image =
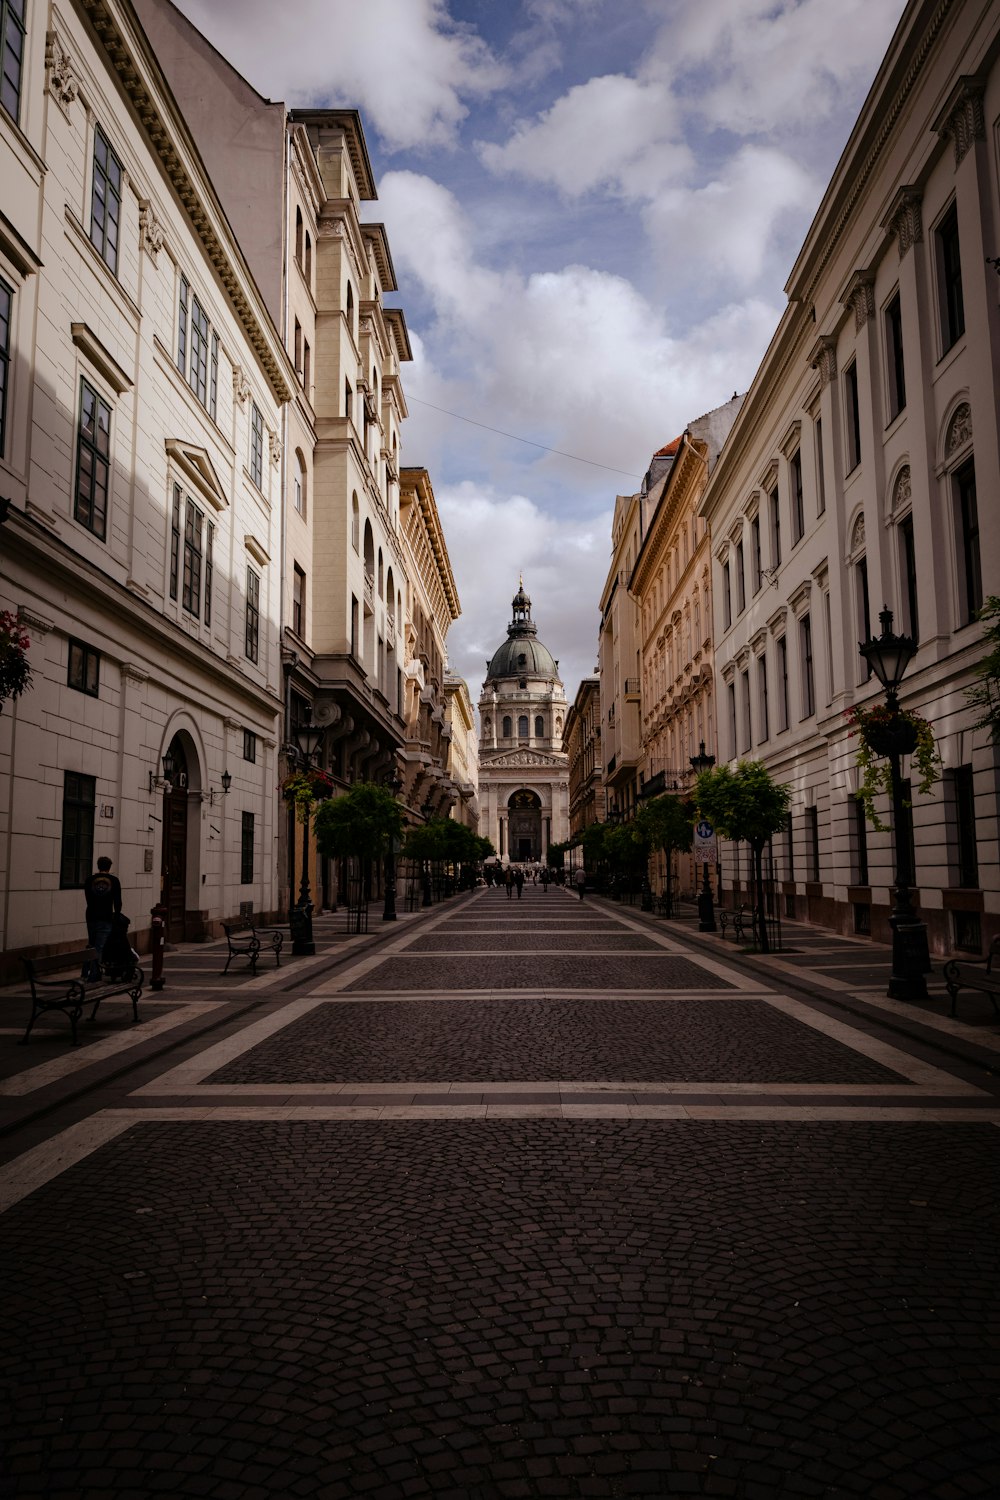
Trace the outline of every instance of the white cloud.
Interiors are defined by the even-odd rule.
[[[425,148],[452,144],[467,112],[466,100],[488,94],[503,84],[507,74],[475,30],[451,21],[445,0],[363,0],[300,0],[284,8],[277,23],[270,0],[179,0],[180,7],[261,93],[297,105],[340,105],[361,110],[368,125],[373,125],[388,149]]]

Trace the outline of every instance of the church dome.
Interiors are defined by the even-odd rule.
[[[558,680],[558,666],[548,649],[537,637],[537,629],[531,617],[531,601],[521,583],[512,603],[512,619],[507,628],[507,639],[496,651],[487,666],[487,677],[494,680],[518,677],[541,677]]]

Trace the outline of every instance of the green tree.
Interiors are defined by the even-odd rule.
[[[700,812],[720,835],[728,840],[748,842],[753,853],[756,902],[756,922],[760,952],[769,952],[762,873],[762,852],[770,838],[784,827],[790,799],[789,787],[774,782],[761,761],[740,761],[734,771],[725,765],[700,773],[695,784],[695,801]]]
[[[608,858],[606,850],[606,837],[609,831],[609,826],[603,823],[594,823],[587,826],[581,833],[579,842],[583,849],[584,863],[586,867],[593,869]]]
[[[357,857],[366,867],[387,854],[393,841],[400,838],[402,831],[402,809],[392,794],[381,786],[373,783],[360,783],[344,794],[324,802],[315,815],[314,824],[317,848],[325,857]]]
[[[694,809],[690,801],[678,796],[662,795],[649,800],[640,807],[634,825],[649,847],[662,850],[666,858],[667,880],[666,886],[667,914],[671,916],[671,863],[674,852],[684,852],[691,848],[693,836]]]
[[[984,625],[984,640],[989,649],[975,669],[979,681],[965,691],[968,701],[979,716],[973,728],[988,729],[991,743],[1000,744],[1000,596],[989,595],[977,617]]]

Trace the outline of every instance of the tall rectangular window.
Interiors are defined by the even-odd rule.
[[[81,889],[93,867],[93,854],[96,789],[96,779],[92,776],[66,771],[64,777],[61,844],[60,889]]]
[[[752,590],[755,595],[760,590],[762,581],[762,563],[760,519],[759,514],[752,518],[750,527],[751,535]]]
[[[937,265],[939,281],[939,296],[943,353],[951,348],[965,330],[964,304],[961,269],[957,206],[953,203],[936,230]]]
[[[789,726],[788,677],[787,642],[786,636],[782,635],[776,639],[777,681],[779,700],[779,731],[785,731]]]
[[[353,393],[351,385],[349,381],[345,380],[344,401],[344,415],[347,419],[351,419],[353,414]]]
[[[814,806],[810,806],[805,809],[806,816],[807,854],[809,865],[809,880],[815,883],[820,881],[819,832],[818,809]]]
[[[867,563],[866,557],[862,556],[855,565],[857,620],[857,627],[860,640],[867,643],[871,638],[870,600]],[[871,664],[865,659],[860,667],[863,680],[868,680],[872,672]]]
[[[0,457],[6,453],[6,417],[11,347],[11,335],[13,300],[13,290],[0,279]]]
[[[727,630],[732,625],[731,569],[728,560],[723,564],[722,575],[723,583],[722,594],[724,626]]]
[[[77,467],[74,508],[75,519],[104,541],[106,534],[109,487],[109,472],[111,408],[86,381],[81,380],[81,400],[77,446]]]
[[[210,373],[209,388],[209,402],[208,407],[210,416],[215,421],[217,414],[219,351],[219,336],[213,332],[211,339]]]
[[[957,885],[966,888],[976,888],[979,884],[973,769],[971,765],[967,764],[955,768],[951,775],[957,845]]]
[[[203,550],[203,532],[204,518],[202,513],[188,497],[186,502],[183,550],[182,607],[196,617],[200,616]]]
[[[730,740],[732,758],[738,755],[736,690],[735,682],[730,682],[727,686]]]
[[[295,563],[293,569],[292,618],[292,628],[297,635],[304,638],[305,630],[305,601],[306,579],[305,572]]]
[[[736,577],[737,612],[742,613],[745,608],[745,570],[744,547],[742,540],[737,544],[735,557]]]
[[[810,717],[815,711],[815,692],[812,635],[810,614],[803,615],[799,623],[802,675],[802,718]]]
[[[898,524],[900,552],[900,567],[902,575],[904,600],[906,608],[905,630],[915,640],[919,640],[919,626],[914,528],[912,515],[907,515]]]
[[[352,595],[351,604],[350,643],[350,650],[352,657],[358,658],[359,608],[358,599]]]
[[[90,239],[110,269],[117,275],[123,168],[99,125],[95,129],[91,209]]]
[[[769,494],[769,509],[771,552],[771,566],[777,568],[781,562],[780,502],[777,485]]]
[[[69,640],[67,682],[68,686],[93,697],[99,697],[99,675],[100,653],[82,642],[71,639]]]
[[[179,285],[178,308],[178,324],[177,365],[182,374],[186,376],[187,370],[188,338],[188,330],[190,311],[190,286],[185,276],[181,275]]]
[[[255,732],[245,728],[243,732],[243,758],[245,761],[255,763],[257,758],[257,736]]]
[[[215,528],[212,522],[208,522],[206,526],[204,589],[204,621],[207,626],[211,624],[214,569],[214,540]]]
[[[25,31],[25,0],[0,0],[0,103],[13,120],[18,121],[21,89]]]
[[[789,811],[786,815],[785,827],[784,831],[787,866],[787,879],[791,881],[795,880],[794,834],[793,814]]]
[[[192,297],[190,324],[190,350],[188,380],[192,390],[202,405],[208,405],[209,320],[196,295]]]
[[[867,822],[864,802],[861,797],[856,796],[851,799],[853,815],[854,849],[855,867],[854,865],[855,884],[866,887],[869,882],[869,872]]]
[[[976,482],[974,463],[970,460],[954,474],[959,546],[959,579],[963,620],[973,622],[982,606],[983,598]]]
[[[758,659],[757,665],[758,685],[758,710],[759,740],[763,742],[769,738],[769,711],[766,655],[762,654]]]
[[[890,420],[894,419],[906,406],[906,396],[900,295],[897,291],[887,306],[884,315]]]
[[[826,504],[823,429],[822,418],[817,416],[814,424],[817,497],[817,514],[821,515],[826,511]]]
[[[252,884],[254,880],[254,848],[255,816],[253,812],[243,811],[241,815],[241,885]]]
[[[749,751],[752,746],[752,725],[750,691],[750,678],[749,669],[745,669],[741,674],[741,692],[743,715],[743,743],[742,747],[744,751]]]
[[[250,466],[251,478],[258,489],[262,489],[263,473],[263,439],[264,429],[263,416],[258,406],[254,402],[251,413],[250,452]]]
[[[180,561],[181,530],[181,487],[175,483],[173,490],[171,513],[170,572],[170,597],[175,600],[178,598]]]
[[[802,539],[805,529],[803,483],[801,451],[797,449],[790,462],[789,470],[791,491],[793,546]]]
[[[850,473],[859,465],[861,457],[861,434],[858,377],[856,360],[847,367],[844,377],[847,460],[847,469]]]
[[[246,587],[245,654],[250,661],[256,663],[259,658],[260,596],[260,576],[249,566],[247,570]]]

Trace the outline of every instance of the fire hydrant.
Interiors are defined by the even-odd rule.
[[[151,911],[151,953],[152,967],[151,989],[155,991],[163,990],[165,983],[163,976],[163,960],[165,947],[167,910],[162,904],[157,904]]]

